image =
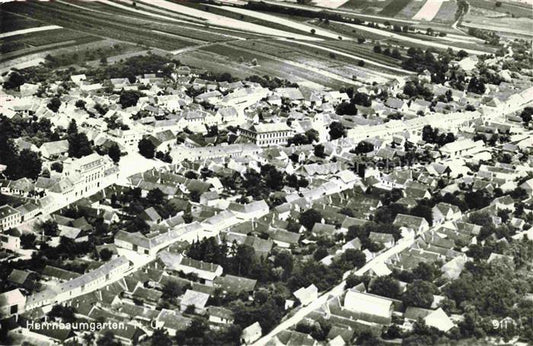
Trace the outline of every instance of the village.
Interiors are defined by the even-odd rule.
[[[513,55],[511,46],[503,57],[481,57],[453,53],[443,83],[435,83],[429,71],[383,83],[366,83],[337,90],[297,84],[277,78],[254,76],[244,80],[191,67],[157,54],[140,55],[121,62],[80,71],[64,70],[56,81],[52,75],[40,82],[23,70],[3,75],[0,96],[1,161],[0,168],[1,310],[7,344],[172,344],[343,345],[372,343],[399,344],[406,340],[428,345],[438,339],[482,338],[527,343],[532,341],[533,292],[531,281],[531,241],[533,234],[532,70],[510,71],[504,68]],[[123,328],[98,330],[37,328],[37,321],[122,323]],[[481,83],[488,74],[499,83]]]

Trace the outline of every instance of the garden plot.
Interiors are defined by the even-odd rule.
[[[440,8],[445,0],[427,0],[423,6],[412,19],[416,20],[420,20],[431,21],[436,16],[440,9]]]

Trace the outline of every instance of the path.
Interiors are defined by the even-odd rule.
[[[18,35],[22,35],[30,33],[60,29],[62,29],[62,27],[57,25],[47,25],[49,26],[44,26],[25,29],[2,33],[0,33],[0,39],[4,38]]]

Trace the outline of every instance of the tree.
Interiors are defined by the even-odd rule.
[[[374,150],[374,145],[371,143],[364,141],[362,141],[358,143],[354,150],[355,153],[358,154],[363,154],[371,152]]]
[[[56,237],[59,233],[58,225],[55,221],[51,220],[46,220],[48,221],[43,222],[40,226],[41,231],[47,236]]]
[[[24,177],[32,179],[37,179],[41,173],[42,167],[42,162],[40,158],[37,153],[33,152],[28,149],[23,149],[20,153],[18,158],[19,164],[18,163],[19,169],[19,174]]]
[[[75,120],[76,119],[72,119],[68,126],[67,130],[67,134],[70,136],[77,134],[78,134],[78,131],[77,124]]]
[[[470,301],[475,298],[476,294],[476,289],[474,288],[472,280],[462,277],[456,280],[455,280],[448,285],[444,291],[444,292],[447,297],[455,302],[458,307],[462,302],[466,301]]]
[[[48,108],[54,112],[57,112],[59,109],[61,105],[61,102],[59,98],[57,97],[53,97],[47,105]]]
[[[154,158],[155,152],[155,145],[149,140],[145,138],[144,138],[140,140],[138,145],[139,153],[146,158],[150,159]]]
[[[352,265],[357,268],[359,268],[363,266],[366,262],[366,256],[362,251],[354,249],[347,249],[343,254],[342,256],[343,260],[344,260]]]
[[[437,290],[435,286],[431,283],[426,281],[420,280],[415,280],[412,284],[408,285],[406,290],[402,296],[402,301],[406,307],[412,306],[424,308],[430,308],[434,298],[433,295]]]
[[[88,155],[93,152],[92,146],[85,133],[78,133],[68,137],[69,145],[69,156],[71,157],[80,158]]]
[[[358,110],[353,102],[343,102],[339,104],[338,104],[335,110],[337,115],[357,115]]]
[[[156,188],[149,191],[146,197],[147,200],[152,206],[156,205],[162,205],[165,199],[165,194],[158,188]]]
[[[379,54],[380,53],[382,52],[382,49],[380,45],[375,45],[373,49],[374,52]]]
[[[319,145],[314,146],[314,155],[321,158],[325,157],[324,149],[325,149],[323,145],[321,144],[317,144]]]
[[[357,41],[359,44],[363,44],[365,42],[365,38],[361,37],[360,36],[357,40]]]
[[[123,108],[134,106],[137,104],[138,100],[142,95],[140,92],[133,90],[123,90],[120,95],[119,102]]]
[[[398,48],[394,48],[391,53],[391,57],[398,59],[401,59],[402,57],[400,51],[399,52]]]
[[[86,107],[86,102],[83,100],[77,100],[75,104],[75,106],[79,109],[85,109]]]
[[[397,298],[400,294],[400,288],[399,281],[390,276],[382,276],[376,278],[371,284],[371,292],[374,294],[380,295],[391,298]]]
[[[333,122],[330,124],[330,128],[329,132],[331,140],[334,140],[344,136],[345,135],[345,131],[344,126],[341,122]]]
[[[304,212],[300,214],[299,220],[300,224],[304,226],[306,229],[310,231],[313,227],[315,223],[320,223],[322,220],[322,215],[317,210],[313,209],[309,209]]]
[[[468,92],[472,92],[478,94],[484,94],[486,90],[485,84],[484,84],[482,80],[479,79],[475,76],[471,77],[471,78],[469,83],[467,89]]]
[[[316,32],[317,31],[313,28],[310,30],[311,34],[315,34]]]
[[[33,248],[36,238],[35,234],[29,233],[25,233],[20,236],[21,247],[24,249],[29,249]]]
[[[155,329],[152,335],[151,340],[151,345],[154,346],[169,346],[173,345],[173,343],[171,339],[168,335],[167,331],[161,328],[157,328],[159,329]]]
[[[325,257],[329,255],[328,254],[327,248],[323,246],[319,246],[315,251],[313,254],[313,258],[317,261],[319,261]]]
[[[108,152],[108,156],[112,159],[115,164],[116,164],[120,161],[121,155],[121,151],[117,143],[113,143],[109,148]]]
[[[109,261],[111,258],[113,254],[113,252],[106,248],[105,248],[100,251],[100,259],[104,261]]]
[[[22,76],[19,72],[15,71],[14,71],[9,74],[8,80],[4,82],[3,87],[6,89],[11,89],[9,90],[17,89],[23,84],[25,83],[25,77]]]

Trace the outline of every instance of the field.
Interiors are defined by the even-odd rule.
[[[47,25],[47,24],[21,16],[3,11],[0,11],[0,24],[1,32],[3,33],[30,28]]]
[[[447,23],[451,23],[455,22],[455,15],[458,7],[455,1],[445,1],[447,2],[443,2],[439,10],[436,15],[433,19],[434,22]]]
[[[533,6],[514,2],[514,3],[504,1],[500,1],[501,5],[496,7],[496,1],[486,0],[468,0],[469,4],[474,8],[484,9],[507,15],[516,17],[520,17],[533,18]]]
[[[427,0],[424,4],[422,8],[414,15],[412,19],[418,20],[431,21],[435,17],[444,1],[442,0]]]
[[[381,12],[379,12],[379,15],[384,16],[388,16],[393,17],[397,14],[413,0],[396,0],[391,2],[386,6],[385,6]]]
[[[381,11],[382,9],[395,0],[385,0],[381,1],[371,0],[350,0],[340,7],[342,8],[359,11],[363,12],[367,14],[375,14]]]

